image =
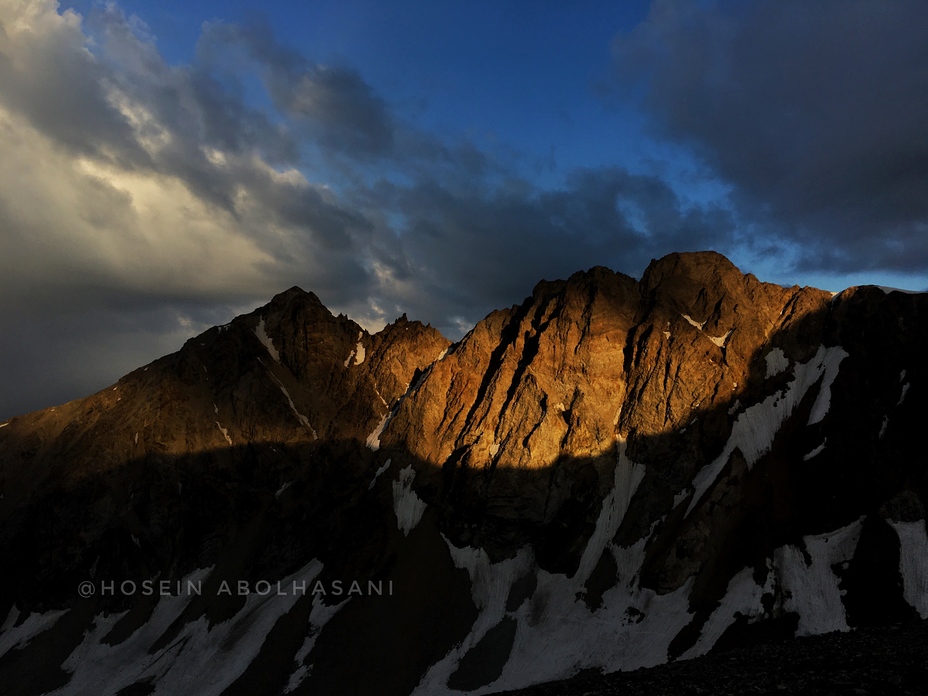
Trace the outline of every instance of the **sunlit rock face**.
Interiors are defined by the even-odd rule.
[[[762,283],[713,252],[668,255],[651,263],[639,281],[600,267],[537,286],[522,304],[492,313],[456,344],[405,316],[373,335],[296,287],[275,297],[268,305],[192,339],[178,352],[139,369],[95,396],[0,423],[0,553],[9,561],[0,581],[0,682],[16,693],[410,694],[486,693],[569,676],[582,669],[631,670],[767,638],[822,633],[862,625],[928,618],[928,538],[924,524],[928,468],[918,428],[928,410],[923,350],[928,334],[928,296],[853,287],[840,294]],[[199,593],[104,591],[162,581],[195,583]],[[80,583],[91,582],[94,595],[80,597]]]

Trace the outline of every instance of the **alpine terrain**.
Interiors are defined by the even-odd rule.
[[[188,341],[181,350],[142,367],[95,395],[0,423],[0,692],[6,695],[486,694],[597,672],[628,671],[770,641],[928,619],[928,457],[922,438],[928,406],[928,296],[862,286],[839,293],[762,283],[714,252],[672,254],[650,264],[639,281],[600,267],[537,286],[522,304],[491,313],[456,344],[405,315],[374,335],[344,316],[333,316],[313,294],[294,287],[264,306]]]

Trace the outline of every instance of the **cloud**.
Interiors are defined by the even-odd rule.
[[[52,2],[30,4],[31,12],[15,5],[0,16],[3,25],[2,96],[0,100],[0,138],[5,156],[0,164],[0,211],[14,251],[2,259],[2,290],[27,296],[46,287],[49,281],[196,298],[263,295],[308,267],[330,276],[329,269],[339,269],[341,281],[365,282],[365,275],[356,258],[357,234],[363,236],[365,220],[341,207],[324,186],[311,184],[295,167],[276,168],[268,162],[297,147],[283,135],[258,135],[268,118],[246,106],[199,69],[167,66],[150,42],[135,32],[129,21],[109,5],[94,21],[102,38],[96,55],[78,17],[72,13],[58,14]],[[77,89],[60,88],[72,76]]]
[[[731,246],[735,224],[723,205],[687,203],[662,178],[609,168],[574,171],[560,186],[543,190],[521,177],[518,153],[483,150],[465,137],[441,137],[417,128],[348,67],[322,65],[276,41],[265,25],[206,24],[192,65],[168,65],[144,24],[109,3],[85,18],[59,10],[52,0],[0,3],[0,223],[4,250],[0,258],[0,319],[9,329],[0,334],[0,361],[4,363],[0,417],[87,394],[138,365],[176,348],[194,332],[266,302],[274,294],[295,284],[317,293],[332,310],[345,312],[372,330],[406,312],[456,337],[489,311],[521,300],[541,278],[553,279],[598,264],[638,274],[650,258],[681,249]],[[255,79],[264,92],[254,97]]]
[[[216,66],[238,49],[249,60],[258,66],[266,88],[277,109],[291,118],[299,126],[305,127],[321,148],[328,153],[345,155],[355,159],[367,159],[388,154],[392,151],[394,142],[394,121],[385,103],[356,71],[342,66],[315,64],[297,52],[278,43],[266,23],[257,18],[247,26],[216,22],[207,23],[198,44],[198,54],[207,65]]]
[[[646,91],[644,105],[656,125],[655,133],[690,146],[734,187],[733,197],[745,221],[800,247],[803,267],[846,271],[863,269],[928,270],[928,88],[928,4],[915,1],[826,0],[814,3],[760,2],[679,3],[657,0],[644,24],[615,41],[616,62],[624,81]]]
[[[226,322],[245,308],[223,305],[167,304],[160,298],[150,298],[148,302],[138,297],[124,298],[126,305],[120,305],[117,298],[101,298],[97,305],[73,311],[67,297],[63,295],[59,307],[42,313],[20,313],[8,307],[0,307],[0,321],[4,328],[0,349],[0,360],[5,376],[0,395],[0,421],[10,416],[65,402],[92,393],[134,369],[179,348],[184,341],[213,325]]]
[[[402,256],[380,269],[381,285],[388,287],[427,316],[440,317],[439,328],[456,336],[461,317],[474,321],[495,308],[521,301],[539,280],[563,278],[594,265],[603,265],[634,275],[640,274],[650,259],[673,251],[731,247],[734,242],[734,221],[724,208],[717,205],[695,206],[684,203],[668,184],[655,176],[634,175],[617,168],[574,171],[562,189],[542,192],[524,181],[512,180],[499,189],[455,188],[430,179],[411,187],[385,186],[371,192],[367,207],[394,210],[402,230]]]

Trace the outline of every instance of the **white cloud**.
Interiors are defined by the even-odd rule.
[[[94,43],[83,33],[81,18],[71,11],[58,15],[54,2],[4,3],[0,11],[4,61],[0,74],[7,96],[0,99],[0,217],[11,252],[0,259],[0,286],[6,294],[34,297],[43,287],[93,284],[121,291],[203,298],[228,295],[267,297],[295,276],[311,282],[313,270],[346,269],[346,281],[364,279],[350,253],[353,231],[339,227],[339,204],[324,188],[312,186],[295,167],[273,167],[256,147],[232,153],[210,143],[192,71],[165,65],[150,40],[111,6],[105,11],[101,57],[94,56],[86,47]],[[79,68],[86,91],[81,95],[55,93],[54,71]],[[47,111],[87,113],[97,117],[81,124]],[[108,120],[121,127],[109,133],[94,132],[93,120]],[[319,249],[335,237],[337,251]]]
[[[180,292],[215,294],[249,287],[257,294],[271,287],[267,271],[259,266],[270,263],[272,256],[262,250],[232,214],[194,195],[183,180],[155,172],[131,169],[89,157],[72,157],[13,113],[0,108],[0,182],[0,205],[10,252],[0,257],[0,287],[6,294],[30,294],[52,285],[81,284],[86,277],[127,290],[172,294]]]

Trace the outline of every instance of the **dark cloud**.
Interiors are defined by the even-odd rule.
[[[731,247],[734,239],[734,223],[727,211],[717,206],[694,207],[686,205],[665,182],[656,177],[631,174],[621,169],[600,169],[575,172],[561,189],[544,192],[517,178],[490,192],[457,191],[434,181],[423,181],[409,188],[380,186],[367,204],[395,211],[400,216],[403,256],[390,266],[397,283],[411,277],[422,289],[413,300],[422,316],[443,317],[441,328],[456,336],[461,330],[450,318],[459,317],[472,324],[490,310],[520,301],[539,280],[563,278],[578,270],[601,264],[634,275],[640,274],[650,259],[673,251]]]
[[[760,229],[802,246],[802,266],[843,271],[869,268],[911,271],[928,269],[928,51],[928,4],[918,1],[829,0],[807,3],[762,0],[757,2],[679,3],[661,0],[653,4],[648,19],[631,34],[618,37],[615,46],[618,67],[625,80],[646,91],[645,106],[655,120],[659,134],[689,145],[735,188],[732,196],[746,222],[760,223]]]
[[[0,391],[0,421],[15,415],[59,404],[88,395],[115,381],[119,377],[159,356],[178,350],[187,339],[211,325],[228,322],[238,309],[227,305],[165,304],[163,299],[149,303],[135,299],[125,306],[109,306],[105,303],[92,307],[82,306],[70,312],[66,300],[57,311],[27,314],[0,308],[0,320],[5,329],[0,345],[0,365],[4,365],[3,387]]]
[[[242,49],[249,60],[259,65],[268,92],[279,110],[306,127],[325,151],[357,158],[367,158],[385,155],[392,151],[394,142],[394,127],[388,107],[357,72],[342,66],[315,64],[300,54],[278,43],[267,24],[257,19],[247,26],[214,22],[206,25],[198,46],[199,55],[206,64],[215,65],[233,49]]]

